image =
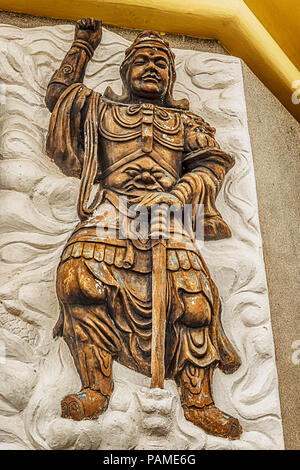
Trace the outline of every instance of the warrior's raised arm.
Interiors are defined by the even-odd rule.
[[[87,64],[92,57],[95,50],[101,41],[102,33],[102,28],[101,21],[90,18],[85,18],[78,21],[75,28],[74,40],[70,49],[63,60],[59,69],[55,72],[50,81],[47,90],[45,100],[48,109],[52,112],[57,100],[67,87],[75,83],[79,83],[83,81]]]

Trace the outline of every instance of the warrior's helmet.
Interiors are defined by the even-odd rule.
[[[188,101],[185,99],[178,101],[173,100],[173,89],[176,78],[175,61],[175,55],[171,50],[169,44],[158,32],[150,31],[144,31],[138,35],[133,43],[125,50],[125,58],[120,67],[120,73],[125,89],[128,87],[129,79],[128,75],[134,54],[139,49],[149,47],[164,51],[167,55],[169,59],[169,81],[167,91],[164,98],[164,102],[166,106],[176,107],[186,109],[189,107]]]

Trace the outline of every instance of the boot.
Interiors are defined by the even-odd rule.
[[[178,386],[185,418],[190,421],[195,425],[201,428],[207,433],[219,437],[231,439],[238,439],[242,433],[242,429],[237,419],[223,412],[215,406],[212,397],[212,388],[211,390],[213,367],[203,368],[196,367],[191,364],[187,364],[182,371],[176,378],[177,387]]]
[[[62,399],[61,404],[62,417],[79,421],[83,419],[97,419],[99,415],[105,412],[108,406],[110,397],[113,391],[112,368],[112,355],[104,350],[92,345],[81,344],[77,355],[73,355],[77,369],[81,378],[83,387],[81,391],[77,393],[68,395]]]

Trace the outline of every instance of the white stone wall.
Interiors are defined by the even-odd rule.
[[[251,149],[248,131],[240,60],[234,57],[193,51],[175,50],[177,70],[176,98],[188,97],[191,109],[217,128],[217,138],[223,149],[235,155],[236,165],[228,174],[217,204],[224,218],[230,225],[233,235],[229,240],[205,243],[201,250],[220,292],[223,304],[223,326],[242,359],[242,366],[235,374],[226,376],[217,370],[214,377],[214,395],[217,407],[239,418],[244,430],[241,440],[233,441],[209,436],[184,419],[174,382],[167,381],[165,391],[150,390],[148,379],[115,363],[114,369],[116,387],[107,412],[96,421],[75,422],[60,418],[60,400],[66,394],[80,389],[80,381],[67,348],[62,339],[52,340],[52,331],[58,312],[55,285],[56,269],[63,246],[77,222],[76,205],[79,186],[78,180],[64,176],[45,154],[45,141],[50,115],[44,104],[46,85],[71,44],[73,37],[73,26],[58,26],[21,29],[14,26],[0,25],[0,156],[1,201],[0,206],[0,310],[0,449],[283,449],[283,442],[276,367],[270,318],[268,295],[262,251]],[[109,84],[116,92],[120,92],[119,67],[127,41],[114,33],[104,30],[102,42],[87,70],[85,84],[101,93]]]

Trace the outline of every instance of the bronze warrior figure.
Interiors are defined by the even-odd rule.
[[[238,420],[224,413],[213,404],[212,380],[214,369],[218,367],[225,373],[234,373],[240,365],[240,359],[225,334],[220,320],[221,308],[218,292],[195,242],[194,232],[184,228],[180,237],[176,235],[175,216],[171,225],[172,237],[154,243],[150,236],[131,237],[129,230],[127,238],[116,236],[117,230],[132,219],[129,208],[136,205],[150,209],[155,205],[182,207],[191,203],[193,222],[197,219],[198,203],[204,206],[204,240],[216,240],[232,236],[230,230],[215,207],[215,201],[227,171],[234,165],[233,157],[221,150],[214,136],[215,130],[200,117],[190,112],[188,100],[175,101],[172,94],[176,75],[173,54],[168,43],[158,33],[147,31],[141,33],[126,51],[120,70],[123,87],[122,96],[117,95],[108,87],[102,96],[83,85],[86,67],[101,39],[101,22],[89,18],[77,21],[74,43],[48,85],[46,103],[52,113],[47,142],[47,153],[66,175],[81,178],[78,206],[79,223],[63,251],[57,274],[57,294],[60,305],[60,315],[54,330],[54,336],[62,336],[68,345],[82,382],[82,390],[62,399],[62,417],[76,419],[96,418],[106,410],[113,390],[112,363],[114,359],[126,366],[148,376],[160,368],[159,374],[176,381],[186,419],[214,435],[235,439],[240,437],[242,430]],[[89,200],[95,183],[100,185],[92,204]],[[153,329],[154,310],[158,324],[158,330]],[[154,379],[151,385],[162,387],[161,381]],[[129,212],[121,201],[127,197]],[[156,219],[156,228],[163,225],[163,220]],[[164,361],[154,359],[163,353]],[[153,331],[157,336],[153,343]]]

